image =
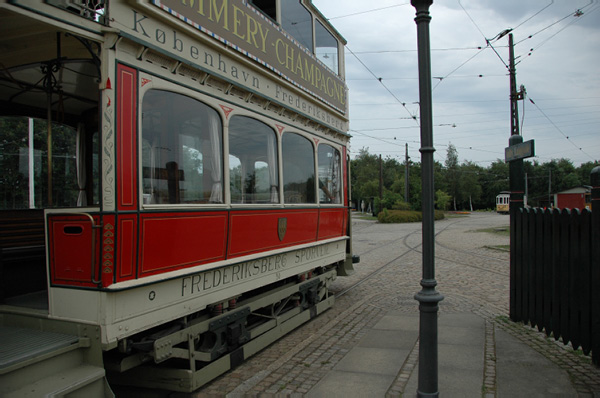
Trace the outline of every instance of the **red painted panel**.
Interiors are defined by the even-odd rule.
[[[317,235],[318,209],[303,209],[301,210],[258,210],[233,212],[230,218],[229,247],[228,255],[234,257],[269,250],[315,241]],[[284,237],[280,240],[278,231],[279,219],[286,219],[286,225]]]
[[[117,247],[118,252],[117,257],[117,282],[134,278],[136,269],[136,246],[137,236],[136,231],[137,215],[119,215],[119,225],[117,234],[119,243]]]
[[[334,237],[342,236],[345,230],[344,228],[345,220],[346,209],[342,208],[338,208],[334,209],[320,209],[319,226],[318,240],[326,239]]]
[[[118,206],[119,210],[133,210],[137,208],[136,169],[135,165],[136,151],[136,106],[137,70],[122,65],[118,65],[118,70],[117,103],[118,107],[117,122],[117,161],[118,179],[117,183],[118,189]]]
[[[110,285],[114,282],[115,248],[116,233],[115,222],[115,215],[104,215],[102,219],[102,240],[101,259],[100,259],[102,270],[102,284],[104,288]]]
[[[140,269],[139,276],[145,276],[174,270],[225,259],[226,249],[227,212],[206,212],[206,213],[148,214],[141,216],[140,249]]]
[[[98,232],[92,230],[92,224],[89,218],[80,216],[50,216],[48,229],[49,233],[50,269],[52,285],[65,285],[94,287],[98,285],[92,283],[92,235],[96,240],[96,258],[98,258],[100,244]],[[96,261],[94,279],[98,279],[100,265]],[[94,217],[96,224],[98,219]]]
[[[344,197],[343,202],[346,207],[350,206],[349,205],[349,191],[350,189],[349,184],[348,171],[347,148],[343,146],[342,151],[342,165],[343,165],[342,169],[343,173],[342,177],[343,185],[344,189],[343,190]]]

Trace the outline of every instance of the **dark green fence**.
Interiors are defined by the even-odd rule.
[[[586,355],[591,353],[593,363],[600,365],[600,167],[596,167],[592,173],[592,206],[594,211],[561,209],[546,210],[537,208],[516,208],[511,210],[511,259],[510,316],[512,320],[528,323],[556,339],[561,339],[566,344],[571,343],[574,349],[581,348]]]

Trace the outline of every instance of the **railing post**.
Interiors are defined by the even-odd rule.
[[[592,280],[591,282],[592,290],[592,361],[596,366],[600,366],[600,165],[592,170],[590,178],[592,189],[591,193],[592,215],[591,229],[592,239]]]

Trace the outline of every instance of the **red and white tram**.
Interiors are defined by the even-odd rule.
[[[22,392],[110,394],[106,381],[190,392],[236,365],[286,333],[333,305],[334,298],[327,289],[336,276],[352,274],[348,164],[348,106],[344,72],[344,40],[309,1],[287,0],[0,0],[0,160],[4,174],[0,182],[0,228],[1,262],[0,349],[0,396],[19,396]],[[35,384],[26,376],[35,372]]]

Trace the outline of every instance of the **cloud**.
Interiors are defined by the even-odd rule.
[[[432,20],[430,25],[433,97],[435,159],[444,163],[447,145],[451,142],[456,146],[461,161],[473,161],[485,166],[503,157],[510,133],[510,117],[508,64],[508,36],[492,40],[500,32],[512,27],[517,61],[517,84],[525,86],[529,97],[519,103],[519,126],[523,128],[524,139],[535,139],[538,161],[544,162],[555,158],[564,157],[577,164],[600,158],[600,51],[600,5],[598,0],[551,1],[547,0],[461,0],[435,1],[430,10]],[[368,147],[371,153],[403,159],[405,142],[409,143],[410,157],[420,160],[418,124],[410,117],[419,114],[418,78],[415,9],[405,1],[383,1],[372,4],[356,0],[312,0],[326,17],[353,15],[330,20],[348,42],[348,47],[355,55],[346,50],[346,76],[350,98],[350,123],[353,155],[362,147]],[[579,8],[584,15],[573,16]],[[486,39],[494,46],[487,46]]]

